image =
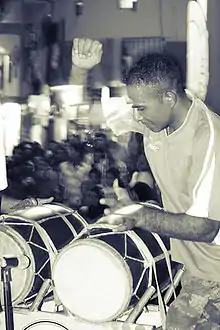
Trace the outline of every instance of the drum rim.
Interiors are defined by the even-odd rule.
[[[20,303],[23,303],[30,292],[34,284],[35,278],[36,267],[35,266],[35,261],[33,253],[30,246],[21,234],[17,232],[14,228],[10,227],[10,223],[7,223],[3,222],[3,224],[0,224],[0,231],[1,231],[8,235],[11,239],[15,240],[16,244],[17,245],[18,245],[27,257],[30,258],[30,264],[28,268],[23,271],[26,271],[31,275],[26,277],[28,281],[29,282],[25,283],[24,287],[21,292],[21,293],[17,298],[12,300],[12,302],[13,306]],[[12,219],[10,216],[4,217],[4,221],[11,218]]]
[[[54,289],[56,292],[63,306],[73,315],[75,315],[81,319],[87,322],[96,322],[94,323],[109,322],[123,314],[124,311],[127,310],[131,300],[133,292],[133,280],[130,269],[128,265],[123,258],[119,252],[111,246],[106,243],[95,238],[87,238],[80,240],[76,240],[72,243],[63,248],[62,250],[56,257],[52,267],[52,280],[54,284]],[[108,317],[108,318],[98,320],[91,320],[76,314],[67,307],[61,300],[58,293],[57,293],[55,281],[54,277],[55,273],[55,269],[59,261],[65,253],[69,251],[72,248],[76,246],[83,245],[84,242],[91,242],[90,246],[93,245],[96,247],[100,247],[101,246],[106,250],[107,250],[114,253],[113,254],[117,257],[117,259],[125,270],[126,270],[126,274],[128,279],[129,285],[126,296],[124,300],[125,301],[119,310],[113,315]]]
[[[23,214],[22,211],[26,211],[25,210],[18,210],[13,212],[10,216],[16,219],[20,218],[18,219],[24,220],[28,222],[32,222],[36,228],[39,224],[40,228],[43,221],[44,222],[47,220],[57,216],[61,217],[64,221],[72,233],[73,237],[72,241],[74,241],[77,236],[83,231],[87,228],[88,224],[86,220],[75,210],[67,206],[60,203],[55,202],[53,203],[47,203],[49,204],[31,206],[29,209],[33,210],[39,208],[52,212],[52,214],[48,214],[48,215],[43,214],[41,218],[37,219],[34,219]],[[75,217],[77,221],[78,221],[82,224],[83,228],[78,234],[75,229],[73,224],[71,222],[67,217],[67,215],[71,215]],[[53,206],[58,206],[62,210],[66,211],[66,214],[62,214],[59,210],[53,209]],[[46,231],[47,236],[52,243],[52,245],[54,244],[48,232]],[[58,254],[58,250],[54,247],[56,251]],[[44,241],[44,238],[41,239]]]

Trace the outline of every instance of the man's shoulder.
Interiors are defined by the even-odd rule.
[[[220,111],[219,113],[216,111],[208,104],[204,101],[196,97],[194,99],[194,108],[200,112],[198,113],[205,115],[206,119],[208,117],[210,117],[214,123],[220,124]]]
[[[196,112],[196,116],[193,117],[197,119],[193,122],[194,128],[194,137],[199,137],[205,139],[209,137],[211,132],[213,131],[217,136],[220,135],[220,115],[215,112],[212,108],[205,104],[201,99],[197,98],[195,98],[194,103],[194,107],[193,111]]]
[[[205,123],[205,120],[203,120],[200,130],[203,128],[203,130],[208,130],[208,128],[210,132],[213,132],[216,141],[219,141],[220,137],[220,115],[214,111],[211,107],[206,106],[206,107],[205,111],[207,119]]]

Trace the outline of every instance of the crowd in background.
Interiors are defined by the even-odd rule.
[[[14,148],[13,155],[7,161],[7,169],[9,185],[6,193],[20,199],[31,197],[39,197],[43,198],[54,196],[56,201],[64,204],[78,211],[89,223],[94,222],[104,214],[105,205],[100,204],[100,199],[108,197],[116,198],[115,192],[113,187],[115,182],[128,194],[132,200],[143,202],[149,200],[153,200],[160,203],[160,198],[152,175],[143,150],[143,145],[142,136],[137,133],[131,133],[129,140],[128,147],[124,147],[121,143],[116,141],[105,131],[97,131],[99,132],[84,134],[73,134],[66,140],[61,142],[51,141],[44,150],[37,142],[24,141]]]

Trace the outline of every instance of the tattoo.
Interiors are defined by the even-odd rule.
[[[159,234],[165,236],[182,240],[186,240],[209,243],[212,242],[218,231],[220,227],[220,222],[206,218],[196,217],[181,213],[177,214],[167,212],[163,210],[160,210],[148,207],[144,207],[137,211],[136,226]]]

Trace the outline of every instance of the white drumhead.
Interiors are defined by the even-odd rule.
[[[63,305],[73,314],[87,321],[94,322],[104,322],[109,321],[117,317],[127,308],[131,298],[132,292],[132,278],[129,267],[119,253],[106,243],[97,239],[91,238],[79,240],[65,248],[58,256],[53,267],[53,278],[56,292]]]
[[[11,257],[17,257],[25,255],[29,257],[31,262],[30,266],[26,269],[22,269],[18,267],[12,269],[12,280],[11,285],[12,301],[14,305],[22,302],[23,300],[28,294],[33,286],[35,274],[35,267],[34,258],[32,252],[29,247],[21,236],[14,230],[8,227],[0,226],[0,256]],[[2,282],[0,282],[0,294],[1,292],[0,298],[3,302],[3,291]]]

